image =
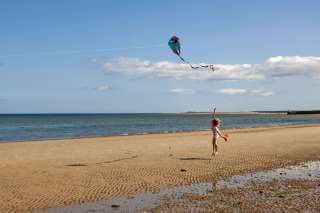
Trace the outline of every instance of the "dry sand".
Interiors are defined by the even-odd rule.
[[[292,165],[303,161],[320,159],[320,126],[293,126],[287,127],[260,128],[236,130],[228,130],[230,141],[226,143],[221,140],[219,147],[219,155],[211,159],[211,135],[210,131],[132,136],[107,137],[29,142],[9,143],[0,143],[0,212],[25,212],[52,207],[59,207],[74,203],[80,203],[123,195],[127,195],[145,191],[157,191],[161,188],[220,179],[237,174]]]

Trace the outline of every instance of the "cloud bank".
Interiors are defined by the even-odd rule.
[[[218,90],[218,93],[229,95],[234,95],[245,94],[247,91],[244,89],[240,89],[228,88],[224,88],[226,89],[222,89]]]
[[[179,88],[175,88],[177,89],[172,89],[167,92],[171,94],[186,95],[191,95],[196,93],[196,91],[192,89],[187,89]]]
[[[299,76],[303,76],[308,77],[314,79],[320,79],[320,57],[311,57],[289,56],[278,56],[276,57],[272,57],[267,60],[264,64],[264,65],[260,67],[261,71],[265,73],[267,75],[273,77],[278,77]]]
[[[241,89],[229,88],[225,88],[217,91],[218,93],[228,95],[242,95],[259,96],[266,97],[274,95],[272,94],[274,93],[270,91],[258,90],[251,90]]]
[[[180,64],[172,63],[167,61],[153,62],[145,60],[133,58],[120,58],[111,60],[103,64],[103,71],[106,73],[110,73],[128,75],[137,75],[155,78],[172,78],[184,80],[260,80],[270,78],[276,78],[294,76],[302,76],[314,79],[320,79],[320,57],[283,56],[277,56],[275,57],[271,57],[262,64],[215,64],[216,70],[213,72],[207,69],[193,70],[186,64]]]

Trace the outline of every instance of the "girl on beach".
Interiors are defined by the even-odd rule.
[[[211,127],[213,135],[212,141],[213,149],[212,156],[216,156],[214,155],[218,154],[218,148],[217,143],[219,136],[223,138],[224,138],[225,141],[227,141],[227,135],[223,136],[219,129],[219,127],[221,123],[222,122],[218,119],[214,118],[215,119],[212,119],[211,123]]]

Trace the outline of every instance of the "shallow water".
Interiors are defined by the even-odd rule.
[[[320,180],[320,161],[313,161],[294,166],[261,172],[251,173],[250,174],[234,176],[225,180],[217,181],[213,183],[207,183],[193,184],[188,186],[176,187],[168,189],[164,189],[157,193],[146,192],[131,196],[126,196],[115,198],[93,203],[89,203],[61,208],[49,209],[41,213],[76,213],[99,212],[141,212],[150,210],[158,206],[166,199],[172,199],[177,200],[181,199],[186,193],[190,193],[198,195],[206,195],[211,192],[213,188],[215,189],[232,188],[247,187],[251,181],[270,181],[274,179],[281,180],[301,179],[314,180]]]

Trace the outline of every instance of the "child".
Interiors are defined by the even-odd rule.
[[[214,156],[218,153],[218,149],[217,142],[220,135],[225,141],[227,141],[227,137],[222,135],[218,127],[219,127],[221,122],[219,119],[213,118],[215,119],[212,119],[211,123],[211,127],[213,134],[212,142],[213,148],[212,156]]]

